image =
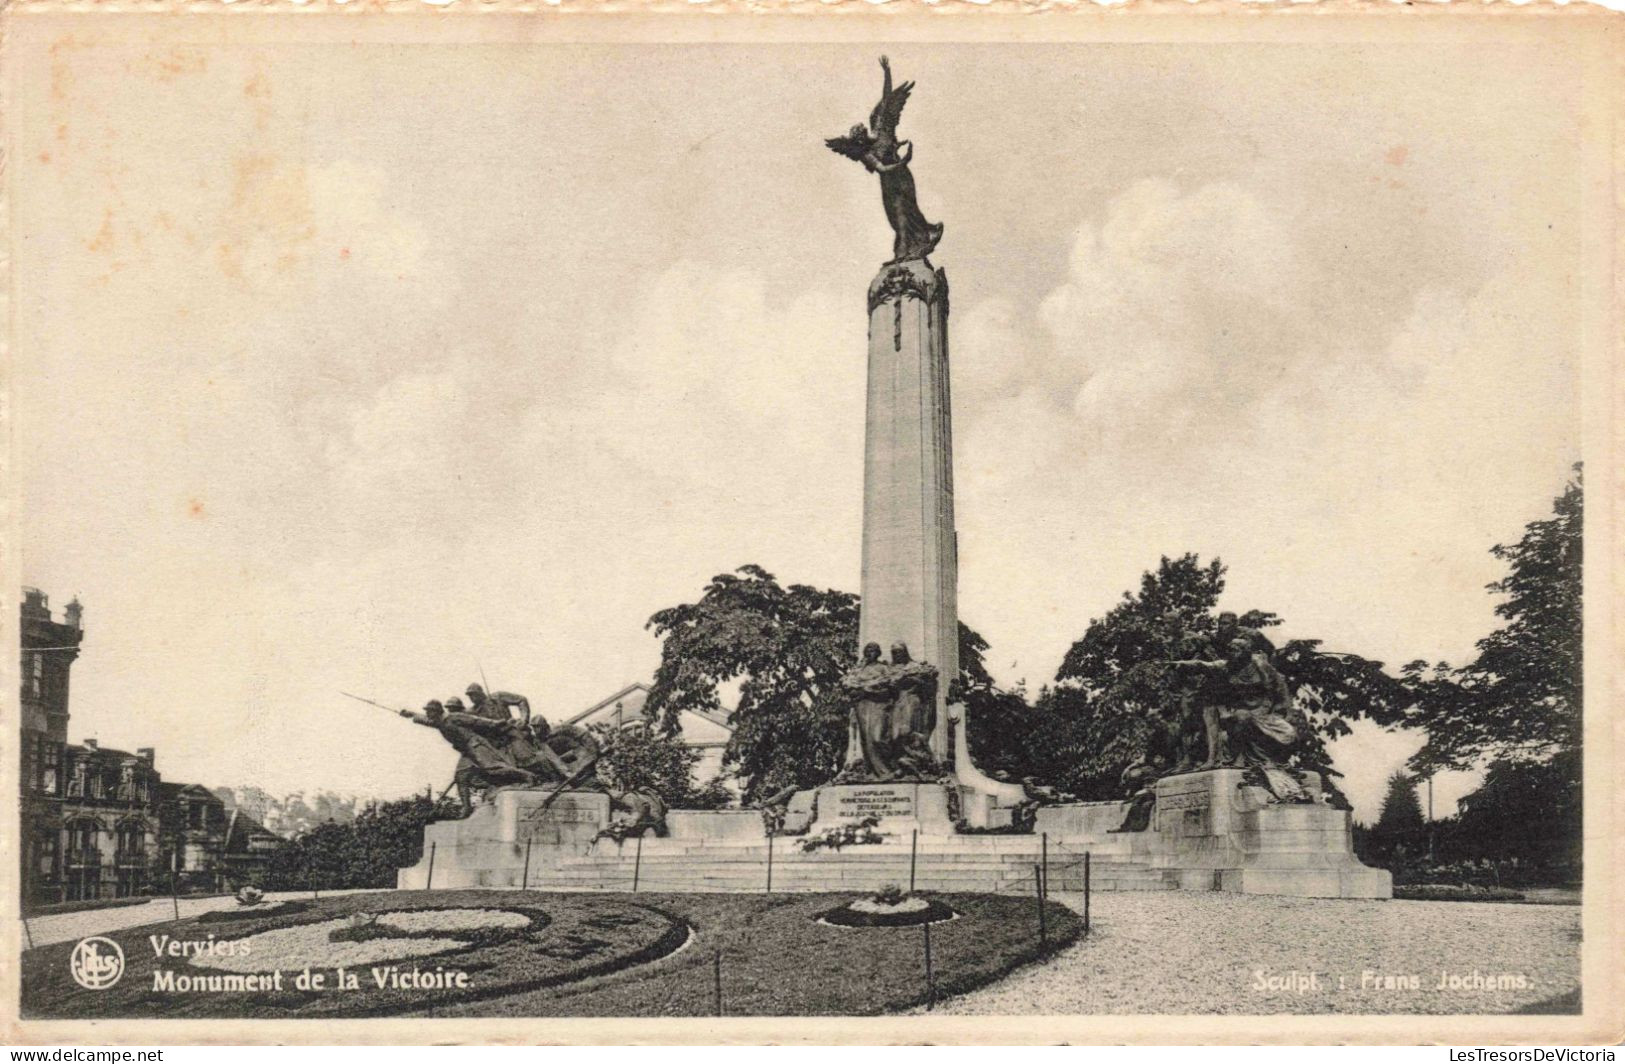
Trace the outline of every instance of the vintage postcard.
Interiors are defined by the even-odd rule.
[[[618,10],[322,4],[18,5],[5,12],[7,584],[6,795],[5,1031],[11,1043],[800,1041],[1611,1042],[1621,1038],[1618,641],[1614,627],[1622,24],[1602,9],[1062,10],[818,6]]]

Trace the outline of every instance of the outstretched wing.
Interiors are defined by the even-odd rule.
[[[832,150],[856,161],[861,161],[869,150],[870,146],[868,140],[849,136],[826,138],[825,144]]]
[[[902,112],[914,85],[914,81],[907,81],[888,92],[884,93],[872,112],[870,119],[870,128],[878,135],[884,133],[895,133]]]

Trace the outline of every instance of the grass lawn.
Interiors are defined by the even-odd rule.
[[[844,894],[567,894],[471,890],[424,892],[392,891],[321,899],[296,910],[226,921],[191,919],[111,932],[125,956],[125,973],[111,989],[83,990],[70,975],[71,942],[24,952],[22,1012],[25,1017],[308,1018],[398,1014],[448,1016],[690,1016],[715,1014],[719,970],[722,1011],[729,1015],[866,1015],[906,1009],[927,1001],[922,927],[844,928],[818,923],[819,915],[853,898]],[[959,917],[930,927],[936,995],[942,997],[982,986],[1043,954],[1034,899],[980,894],[941,895]],[[1045,908],[1050,952],[1069,944],[1081,933],[1081,920],[1066,907],[1052,902]],[[153,935],[180,942],[216,943],[208,956],[157,956]],[[321,989],[294,987],[294,977],[307,968],[326,977]],[[389,976],[416,970],[432,985],[402,987]],[[335,988],[340,965],[355,981],[349,989]],[[282,982],[271,986],[268,973],[281,970]],[[449,982],[460,971],[465,985]]]

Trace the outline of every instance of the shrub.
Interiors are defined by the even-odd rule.
[[[1456,884],[1417,884],[1394,887],[1394,898],[1402,900],[1490,902],[1515,902],[1525,900],[1522,893],[1508,889]]]
[[[908,896],[898,884],[886,884],[872,895],[872,900],[878,904],[893,906],[900,904]]]

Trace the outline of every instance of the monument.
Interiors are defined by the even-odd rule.
[[[914,82],[894,86],[888,60],[882,56],[883,86],[867,127],[860,125],[825,144],[879,175],[883,208],[894,233],[893,255],[872,279],[867,291],[868,335],[860,629],[859,646],[893,649],[894,666],[914,664],[915,679],[901,676],[900,698],[924,686],[921,664],[935,675],[927,693],[934,711],[910,723],[929,722],[926,731],[893,723],[887,751],[858,723],[865,711],[857,710],[845,768],[837,784],[860,774],[879,784],[898,777],[899,760],[908,760],[901,775],[915,781],[934,778],[955,789],[954,801],[968,825],[981,828],[1008,825],[1011,811],[1027,799],[1022,787],[993,780],[976,769],[963,739],[967,710],[948,702],[948,692],[958,674],[957,537],[955,529],[948,328],[949,290],[946,272],[928,261],[944,234],[943,224],[927,222],[918,205],[912,172],[913,144],[898,138],[897,128]],[[866,648],[864,670],[880,681]]]
[[[1206,889],[1321,897],[1390,897],[1389,873],[1362,866],[1352,854],[1349,813],[1323,801],[1320,777],[1288,768],[1299,728],[1263,635],[1222,616],[1212,635],[1193,634],[1180,658],[1165,663],[1181,679],[1165,714],[1166,741],[1124,774],[1127,801],[1040,803],[1024,786],[991,779],[974,766],[966,740],[968,709],[951,697],[958,676],[957,551],[954,513],[947,275],[928,260],[945,233],[919,210],[912,171],[913,145],[896,134],[913,82],[894,86],[888,61],[882,57],[883,88],[868,122],[825,144],[878,175],[883,208],[894,235],[892,253],[867,288],[868,339],[859,661],[841,680],[850,713],[845,763],[833,780],[812,790],[785,791],[765,810],[665,811],[653,796],[619,795],[593,779],[591,754],[537,732],[526,712],[526,726],[473,719],[483,712],[426,714],[418,722],[439,729],[481,776],[490,796],[464,819],[429,825],[423,860],[398,875],[401,887],[509,886],[550,889],[756,890],[870,890],[901,880],[931,890],[1031,890],[1036,862],[1053,867],[1053,889],[1078,889],[1087,854],[1097,890]],[[856,838],[860,828],[864,843],[826,847],[817,836]]]

